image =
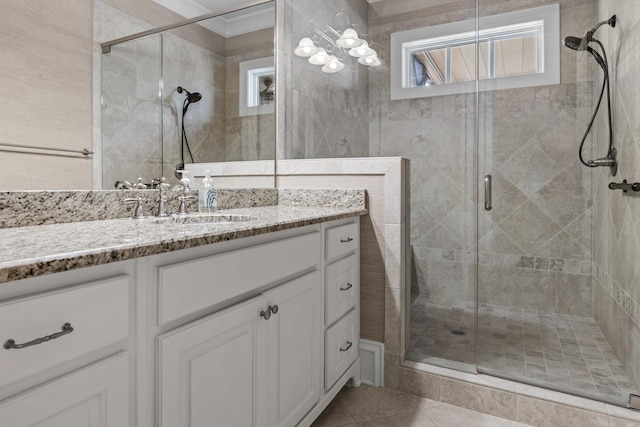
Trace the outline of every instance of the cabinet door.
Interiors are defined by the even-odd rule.
[[[234,426],[248,427],[256,425],[255,410],[256,373],[259,368],[258,348],[265,345],[257,330],[258,323],[265,320],[259,316],[264,305],[263,296],[253,299],[189,324],[158,337],[159,371],[158,386],[158,425],[165,427]]]
[[[8,400],[0,406],[0,426],[21,427],[34,426],[41,427],[125,427],[130,425],[129,398],[129,387],[128,380],[129,374],[128,359],[126,355],[120,355],[95,364]]]
[[[260,427],[293,426],[319,401],[321,386],[321,349],[322,321],[320,316],[321,280],[320,275],[317,271],[294,280],[265,293],[266,306],[278,307],[277,312],[259,325],[266,331],[267,367],[266,373],[261,372],[258,395],[266,397],[259,402],[265,406],[258,406],[258,421]]]

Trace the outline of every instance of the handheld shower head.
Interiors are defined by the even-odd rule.
[[[616,15],[614,15],[607,20],[600,22],[590,30],[585,33],[584,37],[580,38],[573,36],[568,36],[563,39],[562,43],[567,47],[571,49],[579,51],[583,51],[587,50],[589,43],[594,40],[593,35],[599,27],[606,24],[612,27],[615,27],[617,20]]]
[[[202,95],[198,92],[196,92],[192,93],[185,89],[180,86],[176,89],[178,93],[183,93],[184,91],[187,95],[186,99],[189,104],[192,103],[198,102],[202,99]]]
[[[580,50],[580,46],[582,42],[582,39],[574,36],[566,36],[562,41],[563,45],[571,49],[576,51]]]

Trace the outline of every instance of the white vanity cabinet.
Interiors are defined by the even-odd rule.
[[[43,427],[132,427],[133,414],[130,396],[131,374],[128,348],[130,324],[130,294],[132,286],[131,264],[122,263],[118,266],[65,273],[4,284],[0,290],[0,393],[0,425],[10,427],[38,426]]]
[[[191,323],[158,337],[159,364],[160,426],[205,426],[209,425],[232,426],[292,426],[317,403],[320,393],[320,372],[319,355],[322,330],[320,320],[320,274],[315,271],[279,286],[257,297]]]
[[[180,259],[168,253],[154,258],[148,268],[151,283],[157,282],[157,292],[150,305],[158,308],[148,316],[156,322],[157,379],[155,383],[156,425],[162,427],[236,426],[243,427],[288,427],[309,425],[350,378],[359,385],[358,339],[359,334],[359,218],[349,218],[238,241],[229,248],[209,253],[202,249],[176,254]]]
[[[124,261],[0,284],[0,347],[0,389],[0,427],[36,427],[289,427],[310,425],[350,378],[359,385],[358,337],[359,333],[359,217],[355,217],[283,230]]]

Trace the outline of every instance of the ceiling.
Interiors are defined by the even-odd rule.
[[[227,38],[268,28],[275,27],[275,9],[274,2],[269,3],[230,13],[201,22],[200,24],[223,37]],[[198,16],[216,12],[217,13],[237,9],[254,1],[242,0],[152,0],[157,3],[187,18],[193,18]]]

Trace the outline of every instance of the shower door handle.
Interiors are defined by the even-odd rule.
[[[490,211],[492,208],[492,178],[491,174],[487,174],[485,177],[484,182],[484,195],[485,199],[484,204],[485,210]]]

